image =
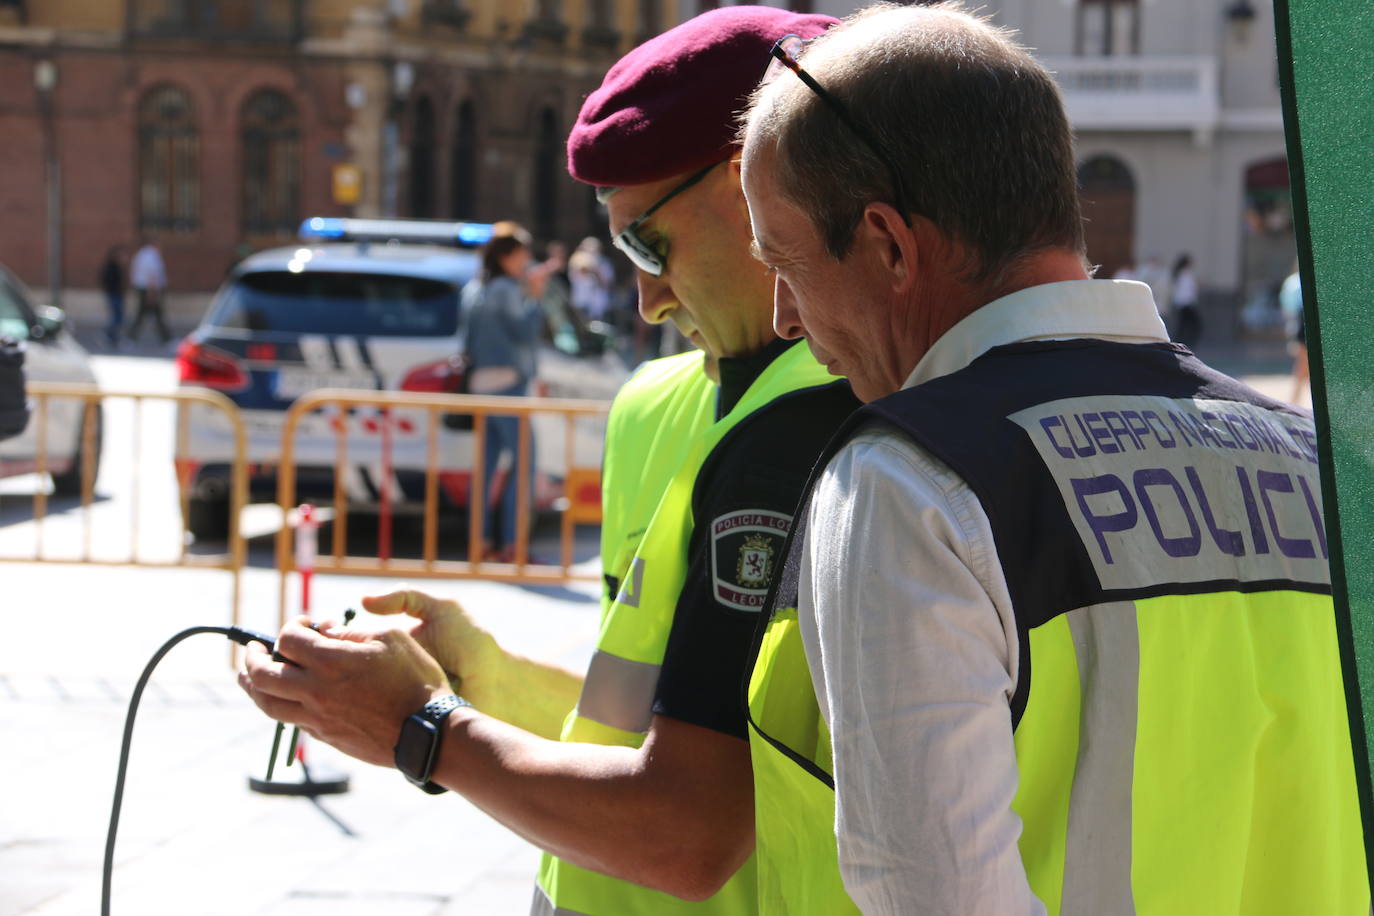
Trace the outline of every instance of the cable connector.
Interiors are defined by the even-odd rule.
[[[275,639],[262,633],[249,629],[236,626],[232,626],[224,629],[225,636],[238,644],[246,646],[249,642],[257,642],[263,645],[270,652],[275,652]]]

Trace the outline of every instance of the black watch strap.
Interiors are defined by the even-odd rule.
[[[468,701],[458,695],[449,695],[434,699],[425,704],[417,714],[437,725],[441,725],[448,715],[454,710],[460,707],[473,705]]]
[[[466,700],[456,695],[448,695],[431,700],[404,722],[398,742],[395,748],[395,759],[397,767],[410,782],[430,794],[440,794],[447,789],[429,779],[436,759],[442,734],[442,725],[449,714],[459,707],[472,705]]]

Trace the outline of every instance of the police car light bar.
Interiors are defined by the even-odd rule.
[[[477,247],[489,241],[493,233],[492,224],[482,223],[428,220],[312,217],[303,221],[298,232],[299,238],[304,241],[359,241],[382,242],[391,241]]]

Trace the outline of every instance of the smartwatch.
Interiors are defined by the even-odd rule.
[[[459,707],[472,705],[466,700],[456,695],[448,695],[430,701],[404,721],[394,752],[395,765],[409,782],[430,794],[439,794],[445,792],[445,788],[431,781],[430,777],[436,760],[441,738],[441,726],[449,714]]]

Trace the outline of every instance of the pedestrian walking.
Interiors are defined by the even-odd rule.
[[[125,250],[123,244],[114,244],[109,249],[99,272],[99,283],[106,300],[108,317],[105,333],[108,343],[112,348],[117,347],[124,320],[124,300],[126,287],[124,266]]]
[[[1181,253],[1175,261],[1171,272],[1170,291],[1172,299],[1171,308],[1175,321],[1174,340],[1193,349],[1201,336],[1203,328],[1198,302],[1198,288],[1191,254]]]
[[[128,335],[130,340],[137,340],[145,320],[150,318],[155,324],[164,345],[172,339],[164,315],[164,304],[167,279],[165,263],[156,239],[146,238],[143,245],[135,252],[130,267],[130,283],[137,297],[138,310]]]

